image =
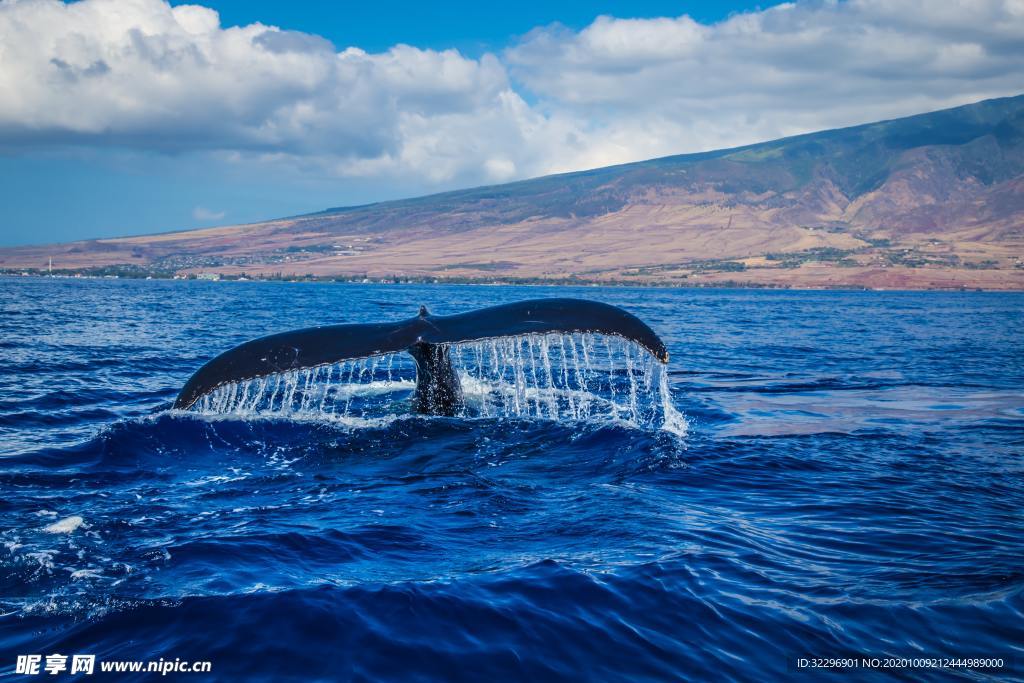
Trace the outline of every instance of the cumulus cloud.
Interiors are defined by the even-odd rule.
[[[900,115],[1024,91],[1024,0],[962,0],[942,4],[917,0],[860,0],[787,4],[705,25],[686,17],[647,19],[601,17],[579,32],[556,26],[538,28],[503,52],[470,59],[454,50],[428,50],[399,44],[380,54],[334,45],[320,37],[260,24],[224,28],[215,11],[198,5],[172,7],[161,0],[0,0],[0,146],[14,151],[73,146],[114,146],[182,153],[212,151],[244,163],[286,163],[314,174],[409,179],[440,185],[491,182],[730,145]],[[215,220],[214,213],[197,207],[197,220]]]
[[[926,111],[1024,91],[1024,3],[1020,0],[963,0],[937,3],[924,0],[852,0],[848,1],[786,3],[762,11],[738,14],[714,25],[702,25],[685,16],[672,19],[627,20],[602,16],[578,33],[555,27],[537,29],[504,56],[515,78],[545,102],[589,124],[612,140],[639,139],[643,152],[668,151],[672,143],[689,150],[710,149]]]
[[[7,146],[52,145],[117,145],[170,150],[227,150],[272,160],[281,156],[315,160],[340,173],[392,172],[403,169],[447,179],[467,164],[486,168],[488,139],[515,145],[507,133],[521,128],[515,117],[526,111],[508,82],[505,69],[493,54],[470,60],[453,50],[435,51],[400,45],[373,55],[354,47],[339,50],[322,38],[257,24],[223,28],[215,11],[197,5],[171,7],[160,0],[87,0],[66,4],[57,0],[23,0],[0,5],[0,141]],[[455,164],[452,160],[457,149],[472,156]],[[423,130],[438,140],[424,140]]]

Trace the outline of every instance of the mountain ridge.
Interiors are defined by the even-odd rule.
[[[917,115],[718,150],[679,155],[365,205],[334,207],[310,214],[252,224],[35,247],[0,249],[0,269],[42,268],[51,257],[62,271],[124,266],[157,273],[296,276],[576,282],[583,281],[681,285],[731,283],[771,286],[960,287],[1024,289],[1024,94]]]
[[[551,174],[503,183],[483,185],[417,196],[356,205],[333,207],[314,212],[287,217],[295,218],[324,215],[378,206],[432,199],[524,184],[551,179],[562,179],[599,173],[619,171],[626,169],[675,161],[697,161],[728,156],[757,148],[792,143],[823,134],[838,134],[895,122],[908,122],[938,114],[974,108],[980,105],[1011,103],[1017,100],[1024,100],[1024,94],[990,99],[946,109],[935,110],[909,116],[805,133],[733,147],[689,153],[683,153],[587,169]]]

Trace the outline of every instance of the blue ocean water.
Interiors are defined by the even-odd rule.
[[[914,670],[899,675],[917,680],[1020,678],[1024,635],[1024,296],[1016,294],[546,288],[28,279],[0,279],[0,674],[12,678],[17,654],[89,653],[101,660],[209,660],[213,674],[180,674],[194,680],[763,680],[790,677],[800,656],[1003,657],[1016,668],[993,672]],[[395,404],[396,420],[358,426],[315,420],[203,418],[167,411],[189,374],[216,353],[257,335],[314,324],[402,319],[424,302],[438,315],[540,296],[579,296],[624,306],[648,322],[670,346],[673,404],[689,421],[687,434],[588,420],[422,418]],[[887,679],[886,672],[860,670],[857,677]]]

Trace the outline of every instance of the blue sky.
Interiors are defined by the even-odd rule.
[[[705,23],[719,20],[734,12],[772,6],[775,2],[718,2],[618,0],[600,2],[577,0],[506,2],[426,2],[410,0],[393,0],[381,3],[312,1],[306,2],[281,2],[230,0],[204,3],[219,12],[224,25],[242,25],[256,21],[323,36],[338,46],[357,45],[369,51],[382,51],[399,42],[426,48],[441,49],[453,47],[467,54],[476,56],[486,51],[499,50],[517,37],[537,27],[558,23],[577,29],[583,28],[600,15],[628,18],[674,17],[685,14]]]
[[[1024,17],[1002,0],[968,0],[955,4],[910,0],[773,3],[665,2],[388,3],[208,1],[193,6],[154,0],[84,0],[68,5],[49,0],[0,4],[0,216],[0,245],[41,243],[249,222],[318,210],[727,146],[903,115],[1024,91]]]

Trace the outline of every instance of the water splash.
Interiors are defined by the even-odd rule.
[[[465,417],[536,419],[615,422],[643,428],[659,428],[681,436],[687,432],[686,419],[672,404],[666,367],[638,344],[619,337],[576,333],[504,337],[450,345],[450,357],[460,377],[466,402]],[[407,402],[416,386],[416,366],[409,354],[396,353],[357,359],[223,385],[200,399],[190,411],[208,415],[261,416],[349,421],[395,414],[397,402]]]
[[[382,413],[395,399],[394,394],[411,393],[415,388],[415,367],[411,358],[404,354],[388,354],[367,358],[346,360],[340,363],[276,374],[222,385],[199,399],[190,411],[208,415],[265,416],[342,418],[368,416]]]

